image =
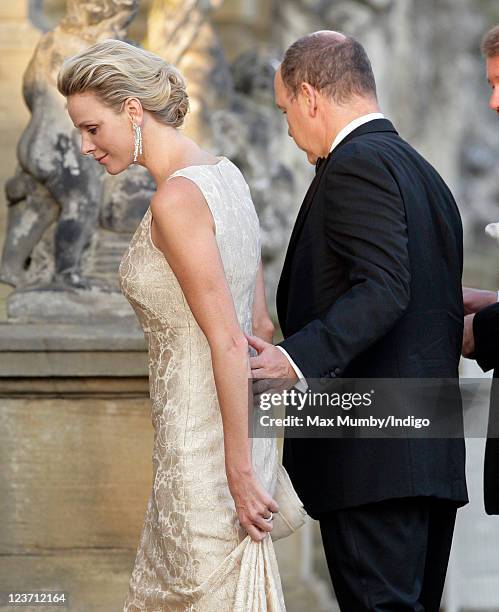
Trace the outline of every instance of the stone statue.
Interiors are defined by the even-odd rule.
[[[94,161],[81,155],[79,137],[64,108],[65,101],[56,88],[57,73],[64,58],[76,54],[97,41],[112,37],[123,38],[127,27],[138,9],[138,0],[68,0],[66,15],[58,27],[42,36],[24,75],[23,95],[31,114],[30,120],[19,141],[18,150],[19,167],[15,175],[7,182],[6,191],[9,204],[8,226],[0,273],[1,281],[17,286],[52,284],[57,287],[66,286],[87,289],[93,283],[81,273],[84,254],[91,244],[98,224],[104,185],[104,174]],[[47,229],[55,222],[52,236],[47,235]]]

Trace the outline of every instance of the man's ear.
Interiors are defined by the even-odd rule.
[[[135,122],[136,124],[141,125],[143,117],[143,110],[142,106],[140,102],[137,98],[129,98],[125,101],[125,105],[124,109],[127,113],[131,121]]]
[[[301,85],[300,93],[303,97],[306,106],[310,117],[315,117],[317,113],[317,92],[314,87],[304,81]]]

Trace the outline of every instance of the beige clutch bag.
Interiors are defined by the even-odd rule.
[[[301,501],[294,488],[287,472],[282,464],[278,462],[277,471],[277,482],[275,491],[273,496],[279,507],[279,512],[273,514],[273,527],[270,534],[273,541],[286,537],[299,529],[305,522],[306,512]]]

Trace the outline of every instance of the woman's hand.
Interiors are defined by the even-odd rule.
[[[244,472],[228,469],[227,474],[229,489],[234,500],[239,521],[253,540],[257,542],[263,540],[273,527],[272,521],[265,520],[265,517],[269,517],[271,513],[278,512],[279,508],[276,502],[267,492],[261,484],[254,471]]]

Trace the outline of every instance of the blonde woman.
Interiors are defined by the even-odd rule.
[[[119,265],[120,288],[133,307],[148,341],[154,438],[153,459],[153,486],[123,611],[280,611],[285,609],[278,570],[271,538],[272,514],[279,509],[271,494],[276,482],[277,453],[276,440],[251,440],[248,436],[248,409],[249,349],[245,334],[255,334],[271,342],[273,330],[266,306],[260,255],[259,226],[249,189],[239,170],[226,157],[216,158],[179,131],[188,110],[188,98],[182,75],[158,56],[120,41],[106,40],[65,61],[58,76],[58,89],[67,100],[67,111],[81,134],[81,152],[92,156],[114,176],[136,162],[148,169],[158,188]]]

